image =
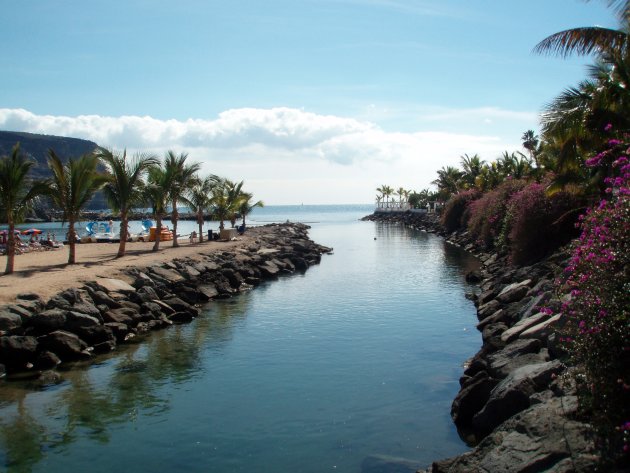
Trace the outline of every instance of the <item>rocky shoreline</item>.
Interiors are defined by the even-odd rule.
[[[562,322],[560,315],[550,315],[544,308],[561,306],[560,296],[553,292],[553,281],[565,265],[569,255],[561,251],[531,266],[515,267],[510,265],[505,255],[482,252],[466,232],[444,233],[435,215],[403,213],[370,215],[365,220],[408,225],[418,229],[439,234],[452,244],[458,245],[478,257],[482,264],[481,270],[467,275],[467,280],[478,284],[479,290],[469,296],[477,306],[478,329],[482,336],[482,348],[466,362],[460,381],[460,390],[452,403],[451,416],[463,439],[474,448],[456,457],[436,461],[421,473],[514,472],[528,473],[545,472],[598,472],[598,459],[590,425],[578,418],[576,393],[569,372],[556,330]],[[407,466],[397,471],[414,471]]]
[[[0,307],[0,376],[10,379],[34,378],[43,384],[55,382],[60,378],[55,368],[62,363],[94,359],[96,354],[111,352],[119,345],[148,333],[175,324],[190,322],[201,313],[200,306],[214,299],[226,298],[251,289],[262,282],[297,272],[304,272],[309,266],[320,263],[322,254],[329,253],[330,249],[314,243],[308,236],[308,226],[297,223],[267,225],[253,229],[248,232],[253,242],[230,250],[199,255],[195,258],[184,258],[144,267],[127,267],[122,278],[96,278],[79,287],[66,290],[45,301],[36,293],[20,293],[14,302]]]

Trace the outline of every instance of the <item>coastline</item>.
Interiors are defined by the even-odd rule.
[[[478,292],[466,295],[475,302],[482,340],[481,349],[464,363],[459,392],[453,401],[451,416],[463,440],[471,447],[470,451],[452,458],[437,460],[418,473],[464,473],[476,471],[500,472],[589,472],[597,470],[599,459],[594,443],[592,429],[586,420],[578,418],[578,405],[575,387],[569,375],[571,367],[567,365],[557,332],[562,322],[561,317],[548,315],[542,307],[559,307],[561,302],[553,290],[553,280],[563,270],[569,255],[559,251],[530,266],[512,266],[505,255],[487,252],[477,246],[466,232],[445,233],[434,214],[399,213],[366,215],[365,220],[412,226],[417,229],[438,234],[450,243],[459,246],[480,259],[483,269],[467,274],[468,281],[478,284]]]
[[[86,252],[77,258],[82,263],[69,267],[64,262],[56,265],[37,255],[23,261],[16,274],[7,279],[1,278],[4,305],[0,306],[0,375],[35,378],[42,384],[56,383],[59,376],[54,370],[60,363],[93,359],[94,355],[115,350],[117,345],[150,331],[190,321],[200,313],[199,306],[213,299],[230,297],[240,292],[249,290],[264,281],[306,270],[309,266],[320,263],[322,254],[332,251],[309,240],[307,225],[286,223],[269,225],[250,229],[245,236],[229,242],[184,243],[179,249],[167,246],[157,253],[151,252],[152,243],[131,244],[129,256],[116,259],[117,244],[85,244]]]

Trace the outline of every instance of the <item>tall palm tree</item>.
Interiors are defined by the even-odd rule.
[[[257,207],[264,207],[264,202],[260,200],[253,202],[253,194],[246,192],[242,192],[238,208],[240,214],[242,218],[243,229],[245,229],[246,221],[246,217]]]
[[[29,171],[34,163],[28,160],[21,154],[18,142],[13,148],[11,154],[0,158],[0,216],[8,223],[7,260],[5,274],[11,274],[14,270],[15,246],[15,224],[21,222],[25,214],[37,197],[46,191],[46,183],[39,181],[30,183],[27,177]]]
[[[210,175],[203,179],[199,179],[193,183],[185,197],[187,204],[196,214],[198,227],[199,227],[199,241],[203,243],[203,231],[204,215],[210,207],[212,202],[212,193],[214,186],[216,186],[220,179],[218,176]]]
[[[162,217],[166,212],[166,208],[169,197],[168,190],[169,176],[158,162],[147,169],[147,180],[146,184],[143,188],[143,200],[148,203],[152,210],[152,214],[156,221],[156,228],[155,239],[152,251],[156,253],[159,249],[161,239]]]
[[[393,193],[394,192],[393,188],[387,185],[383,185],[375,190],[378,190],[376,191],[381,193],[384,198],[385,196],[386,202],[386,207],[389,207],[389,198]]]
[[[178,213],[177,205],[183,202],[183,196],[194,183],[196,179],[196,175],[202,166],[199,163],[187,164],[186,161],[188,157],[188,153],[182,153],[178,156],[174,151],[170,150],[166,154],[164,160],[164,169],[170,175],[169,186],[169,193],[172,207],[171,214],[171,221],[173,225],[173,247],[179,246],[177,235]]]
[[[149,167],[160,163],[155,156],[138,152],[129,160],[125,149],[121,154],[105,148],[99,147],[95,154],[107,167],[110,181],[104,186],[104,191],[109,203],[115,211],[120,213],[121,220],[120,235],[120,243],[117,258],[124,256],[128,234],[128,219],[130,210],[135,206],[141,203],[143,199],[142,188],[143,184],[143,178]]]
[[[52,174],[50,182],[49,195],[53,202],[62,210],[63,220],[68,222],[68,241],[69,247],[68,264],[76,264],[76,238],[75,223],[79,220],[81,211],[91,199],[97,191],[107,183],[108,178],[105,174],[98,172],[99,159],[93,155],[85,155],[75,160],[71,158],[64,164],[52,148],[48,150],[48,165]]]
[[[539,138],[533,130],[528,130],[522,134],[521,139],[523,143],[523,147],[528,151],[532,160],[536,163],[536,167],[538,167],[537,155],[537,151],[539,142]]]

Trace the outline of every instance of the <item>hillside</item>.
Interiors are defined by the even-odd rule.
[[[71,157],[77,157],[92,152],[98,145],[94,142],[76,138],[37,134],[22,132],[0,131],[0,156],[5,156],[10,154],[15,144],[19,141],[21,151],[24,155],[34,160],[35,164],[31,170],[31,177],[34,179],[42,179],[51,176],[47,163],[47,156],[48,150],[52,148],[59,157],[64,161]],[[100,209],[107,208],[107,203],[100,192],[89,204],[88,209]]]

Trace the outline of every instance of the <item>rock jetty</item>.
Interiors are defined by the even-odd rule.
[[[14,302],[0,307],[0,374],[8,377],[54,379],[53,369],[61,363],[93,359],[97,354],[111,352],[120,344],[158,329],[191,321],[201,313],[201,306],[214,299],[227,298],[253,288],[264,281],[306,270],[309,266],[320,263],[322,254],[329,253],[331,249],[316,244],[308,238],[308,225],[287,223],[254,228],[248,231],[252,241],[241,247],[235,247],[228,251],[215,251],[192,258],[186,258],[144,267],[128,267],[123,277],[115,279],[99,278],[86,282],[82,287],[65,290],[46,301],[34,293],[21,293]]]
[[[569,255],[561,251],[531,266],[515,267],[510,265],[506,256],[498,253],[487,253],[479,249],[467,232],[444,233],[434,215],[420,215],[408,213],[371,215],[364,219],[408,225],[443,236],[448,241],[476,255],[481,261],[481,269],[467,274],[468,281],[478,284],[478,290],[468,295],[477,306],[477,329],[481,332],[482,346],[476,354],[464,363],[459,392],[452,403],[451,416],[462,438],[473,447],[471,451],[452,458],[436,461],[421,473],[513,472],[518,473],[555,472],[597,472],[598,459],[594,445],[591,426],[578,418],[576,391],[571,379],[557,331],[563,321],[558,315],[553,316],[545,308],[559,308],[563,295],[555,294],[553,281],[566,265]]]

